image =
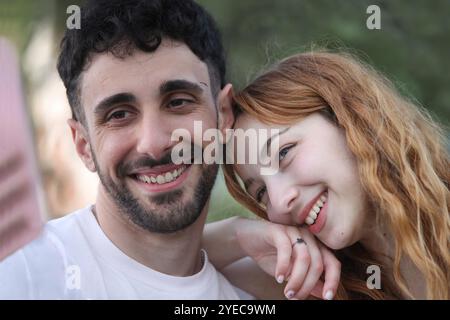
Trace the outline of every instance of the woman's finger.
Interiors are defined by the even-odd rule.
[[[335,296],[339,285],[341,272],[341,263],[330,250],[323,245],[319,245],[320,253],[321,251],[324,266],[325,274],[325,280],[322,292],[323,298],[327,300],[332,300]]]
[[[277,282],[281,284],[288,276],[291,260],[292,249],[290,239],[286,232],[286,228],[282,226],[271,226],[270,233],[272,236],[273,244],[277,251],[277,258],[275,272],[275,277]]]
[[[299,289],[296,293],[295,297],[302,300],[307,298],[311,293],[316,285],[319,281],[324,269],[321,252],[315,238],[307,232],[302,232],[307,247],[309,252],[310,258],[310,264],[305,278]]]
[[[292,269],[289,278],[288,282],[285,288],[285,295],[288,299],[292,299],[301,287],[307,274],[311,261],[311,257],[306,242],[297,242],[296,239],[298,238],[302,239],[299,231],[295,228],[291,228],[289,233],[292,243],[292,259],[291,257]]]

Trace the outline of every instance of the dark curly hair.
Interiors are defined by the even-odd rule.
[[[158,48],[163,38],[168,38],[185,43],[199,59],[207,64],[214,96],[225,83],[225,56],[220,33],[213,18],[199,5],[191,0],[89,0],[81,10],[81,29],[67,29],[61,42],[61,50],[58,60],[57,68],[66,88],[67,95],[74,119],[85,123],[84,113],[80,103],[80,89],[79,82],[81,73],[87,66],[93,54],[109,52],[120,58],[130,55],[136,49],[146,52],[153,52]]]

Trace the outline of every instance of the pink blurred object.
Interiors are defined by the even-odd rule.
[[[12,45],[3,38],[0,38],[0,261],[38,236],[42,228],[43,222],[43,206],[39,183],[30,126],[26,113],[21,83],[20,71],[16,53]]]

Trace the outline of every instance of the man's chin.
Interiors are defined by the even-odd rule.
[[[178,189],[172,191],[159,193],[157,194],[145,196],[143,199],[138,198],[139,205],[149,211],[154,211],[171,209],[173,206],[178,207],[182,204],[185,192],[184,189]]]
[[[184,177],[180,176],[181,180],[162,191],[156,191],[148,186],[146,182],[140,181],[131,176],[123,177],[119,183],[114,183],[110,180],[101,177],[102,183],[117,206],[131,221],[145,230],[157,233],[172,233],[186,228],[197,221],[208,201],[217,173],[218,167],[204,167],[203,169],[201,165],[194,165],[189,167]]]

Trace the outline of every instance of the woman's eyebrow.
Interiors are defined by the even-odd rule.
[[[244,186],[247,192],[248,192],[249,189],[255,181],[253,178],[249,178],[244,181]]]
[[[288,127],[284,129],[275,134],[269,138],[267,140],[265,145],[265,150],[267,150],[267,154],[270,154],[270,147],[272,142],[274,138],[283,134],[287,132],[291,127]],[[262,150],[263,152],[264,150],[264,149]]]

